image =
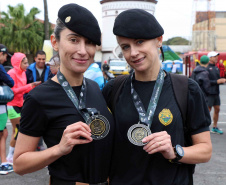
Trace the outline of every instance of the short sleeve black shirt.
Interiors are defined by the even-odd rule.
[[[113,117],[107,108],[107,106],[97,83],[86,78],[87,89],[86,108],[95,108],[104,116],[109,120],[110,126],[110,132],[103,140],[94,140],[88,144],[78,145],[74,146],[72,152],[67,155],[63,156],[48,166],[50,175],[64,180],[91,183],[97,183],[106,181],[107,177],[109,176],[110,162],[111,157],[114,127]],[[80,121],[84,121],[83,117],[78,112],[71,100],[67,96],[61,85],[49,79],[49,80],[35,88],[28,94],[23,107],[20,126],[20,132],[27,135],[35,137],[43,136],[45,142],[48,148],[54,146],[60,142],[63,132],[68,125]],[[73,89],[78,96],[80,92],[81,86],[77,87],[73,87]]]
[[[143,147],[136,146],[131,143],[130,142],[127,137],[127,131],[133,124],[137,124],[139,120],[139,116],[133,102],[131,94],[131,80],[129,76],[116,103],[114,111],[115,123],[115,141],[112,165],[110,176],[111,185],[136,185],[140,184],[145,185],[187,185],[189,181],[188,169],[188,165],[171,163],[159,153],[157,153],[150,155],[143,150]],[[181,113],[175,99],[169,74],[167,74],[164,80],[162,91],[160,95],[159,101],[155,111],[151,128],[152,133],[163,131],[166,131],[171,136],[172,144],[173,145],[179,144],[184,147],[184,133]],[[190,126],[192,135],[200,133],[205,131],[209,131],[210,119],[210,115],[202,92],[197,83],[189,79],[188,84],[188,113],[187,120]],[[135,80],[133,84],[135,89],[142,101],[146,110],[147,110],[154,86],[155,81],[143,82]],[[109,103],[114,80],[107,83],[103,90],[103,93],[108,105]]]

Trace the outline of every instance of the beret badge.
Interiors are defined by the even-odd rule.
[[[71,16],[67,16],[69,17],[66,17],[65,22],[66,23],[70,22],[71,18]]]

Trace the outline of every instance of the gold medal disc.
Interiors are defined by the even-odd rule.
[[[107,136],[108,132],[109,134],[110,126],[109,122],[104,116],[100,115],[93,115],[95,116],[91,116],[87,121],[87,123],[90,127],[92,136],[91,134],[91,136],[94,140],[98,140],[102,139]]]

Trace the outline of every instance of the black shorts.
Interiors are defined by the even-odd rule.
[[[207,99],[208,101],[208,107],[211,107],[216,105],[220,105],[220,96],[218,95],[208,95]]]

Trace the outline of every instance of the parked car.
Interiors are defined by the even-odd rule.
[[[116,76],[118,75],[122,75],[129,74],[130,67],[129,66],[125,60],[123,59],[110,59],[109,64],[110,68],[109,71],[110,72]]]

